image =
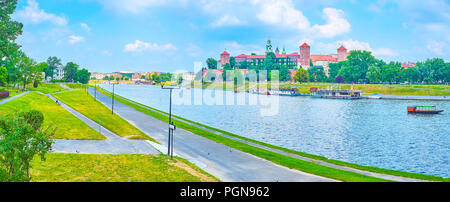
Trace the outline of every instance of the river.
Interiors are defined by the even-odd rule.
[[[343,100],[315,99],[308,97],[291,97],[279,96],[278,113],[272,116],[261,116],[261,109],[268,107],[260,105],[228,105],[173,105],[172,113],[187,119],[230,132],[245,137],[290,149],[362,165],[426,174],[445,177],[450,177],[450,102],[446,101],[371,100]],[[115,92],[124,97],[163,111],[169,112],[169,90],[164,90],[159,86],[119,85],[115,85]],[[407,105],[435,105],[445,112],[439,115],[409,115],[406,111]],[[189,90],[192,96],[201,93],[211,93],[213,90]],[[112,87],[107,84],[100,84],[107,90],[112,91]]]

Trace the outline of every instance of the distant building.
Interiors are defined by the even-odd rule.
[[[184,72],[186,73],[182,73],[183,82],[189,82],[194,80],[195,78],[195,73],[191,72]]]
[[[416,63],[412,62],[407,62],[409,63],[405,63],[401,64],[401,67],[406,68],[411,68],[416,66]]]
[[[327,76],[329,73],[329,64],[333,63],[347,60],[349,54],[347,50],[344,46],[340,46],[337,50],[337,54],[321,55],[311,55],[311,47],[307,43],[303,43],[299,48],[300,53],[293,53],[287,54],[285,48],[283,48],[283,51],[280,55],[280,51],[277,46],[274,54],[276,55],[275,62],[281,64],[286,64],[300,68],[309,69],[311,65],[319,67],[322,67]],[[250,54],[252,55],[241,54],[235,57],[236,64],[246,61],[251,65],[255,65],[262,64],[266,58],[267,53],[272,52],[272,45],[269,39],[266,46],[266,53],[263,55]],[[224,65],[230,62],[230,54],[225,50],[220,56],[219,65],[220,63],[219,69],[223,69]]]
[[[62,65],[58,66],[58,67],[54,69],[53,74],[53,75],[52,79],[59,80],[63,79],[64,77],[64,67]]]

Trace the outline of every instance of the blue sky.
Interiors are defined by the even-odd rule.
[[[225,49],[233,55],[256,53],[262,53],[265,49],[265,43],[269,37],[275,47],[286,47],[287,52],[297,52],[300,44],[307,41],[310,45],[312,54],[332,54],[341,44],[352,50],[369,50],[378,58],[388,61],[422,61],[428,58],[440,57],[450,62],[450,0],[396,0],[360,1],[317,0],[313,2],[306,0],[124,0],[20,0],[13,18],[24,23],[24,33],[17,41],[28,55],[38,61],[44,61],[50,56],[57,56],[65,63],[72,61],[93,72],[136,71],[156,71],[171,72],[183,70],[192,71],[194,62],[199,61],[203,62],[209,57],[217,58]]]

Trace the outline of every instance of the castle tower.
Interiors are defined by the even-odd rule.
[[[280,53],[280,51],[278,47],[277,47],[275,51],[275,52],[278,56]]]
[[[306,68],[310,66],[310,46],[306,43],[304,43],[304,44],[300,46],[300,54],[299,63],[302,67],[306,67]]]
[[[266,49],[266,54],[270,52],[273,52],[270,38],[267,42]]]
[[[224,51],[220,56],[220,65],[223,67],[226,63],[230,63],[230,54],[226,51]]]
[[[282,54],[284,54],[285,56],[286,52],[284,45],[283,48]]]
[[[341,46],[341,47],[337,49],[338,62],[347,60],[348,53],[346,48],[343,46]]]

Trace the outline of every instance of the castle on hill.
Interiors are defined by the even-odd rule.
[[[268,40],[266,47],[266,53],[263,55],[250,54],[252,55],[241,54],[234,57],[237,64],[241,62],[246,61],[251,64],[254,65],[262,64],[266,57],[267,53],[274,52],[276,57],[274,62],[281,64],[286,64],[294,66],[298,68],[303,68],[307,70],[311,67],[311,63],[315,67],[322,68],[327,76],[329,75],[329,64],[346,60],[349,53],[344,46],[340,46],[337,50],[337,54],[321,55],[311,55],[311,48],[306,42],[299,46],[299,53],[295,52],[293,53],[287,54],[284,47],[281,53],[277,46],[275,51],[272,50],[271,40]],[[220,55],[220,59],[218,62],[218,69],[223,69],[224,64],[230,63],[230,53],[225,51]]]

